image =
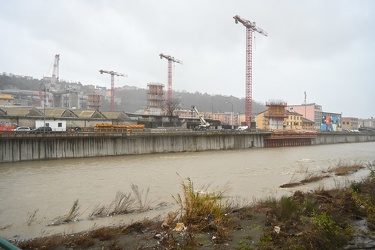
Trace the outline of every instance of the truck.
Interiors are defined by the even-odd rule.
[[[36,120],[35,123],[35,128],[37,129],[41,127],[50,127],[52,130],[52,132],[66,132],[66,121],[64,120]]]
[[[199,113],[195,106],[194,105],[191,107],[193,111],[197,114],[200,120],[200,124],[193,129],[196,130],[204,130],[209,129],[210,125],[211,124],[206,121],[205,120]]]

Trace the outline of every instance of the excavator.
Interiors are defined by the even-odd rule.
[[[195,106],[194,105],[191,107],[193,111],[197,114],[200,120],[200,124],[193,129],[196,130],[205,130],[209,128],[211,124],[206,121],[205,120],[199,113]]]

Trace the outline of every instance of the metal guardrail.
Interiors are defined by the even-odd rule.
[[[22,250],[16,246],[12,244],[8,241],[1,237],[0,238],[0,247],[6,250]]]

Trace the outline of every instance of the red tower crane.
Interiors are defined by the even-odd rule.
[[[115,76],[120,76],[127,77],[127,75],[126,74],[118,73],[113,71],[99,70],[99,71],[101,74],[106,73],[111,75],[111,93],[110,98],[111,96],[111,102],[110,111],[114,111],[114,76],[117,75]]]
[[[256,23],[242,18],[237,15],[233,17],[235,20],[236,25],[239,22],[243,24],[246,28],[246,98],[245,105],[246,123],[246,127],[247,125],[250,129],[251,122],[252,108],[252,32],[255,31],[265,36],[268,36],[268,33],[256,26]]]
[[[172,62],[174,62],[178,63],[183,64],[182,61],[179,60],[174,58],[174,57],[167,55],[165,55],[161,53],[159,55],[162,60],[163,57],[167,59],[168,61],[168,103],[171,103],[172,101]]]

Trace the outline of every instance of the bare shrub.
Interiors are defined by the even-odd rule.
[[[153,202],[148,200],[149,188],[145,191],[139,189],[137,185],[131,184],[132,193],[126,193],[118,191],[114,199],[109,206],[98,204],[94,207],[92,212],[89,214],[89,218],[92,219],[96,217],[101,217],[117,215],[130,213],[135,212],[143,212],[151,209],[151,205]],[[163,204],[159,204],[159,206],[163,206]]]
[[[89,215],[89,219],[92,219],[96,217],[104,217],[108,215],[109,213],[109,208],[107,206],[99,204],[97,204],[93,209],[93,210]]]
[[[134,209],[134,207],[135,199],[133,198],[131,193],[126,194],[120,191],[119,190],[116,194],[115,200],[110,204],[109,209],[110,210],[109,215],[113,215],[124,214],[132,212]]]
[[[78,199],[73,203],[73,204],[68,214],[57,218],[56,222],[55,222],[50,225],[58,225],[66,223],[69,223],[77,220],[77,218],[80,214],[79,211],[80,207]]]
[[[36,221],[36,215],[39,210],[40,209],[37,209],[32,212],[28,212],[27,215],[28,216],[27,221],[27,225],[29,226],[34,222]]]
[[[133,184],[131,184],[131,186],[133,193],[135,196],[135,202],[136,202],[138,206],[137,210],[140,212],[144,211],[149,210],[151,206],[151,202],[148,201],[149,187],[146,192],[146,193],[143,198],[143,190],[139,190],[138,186]]]

